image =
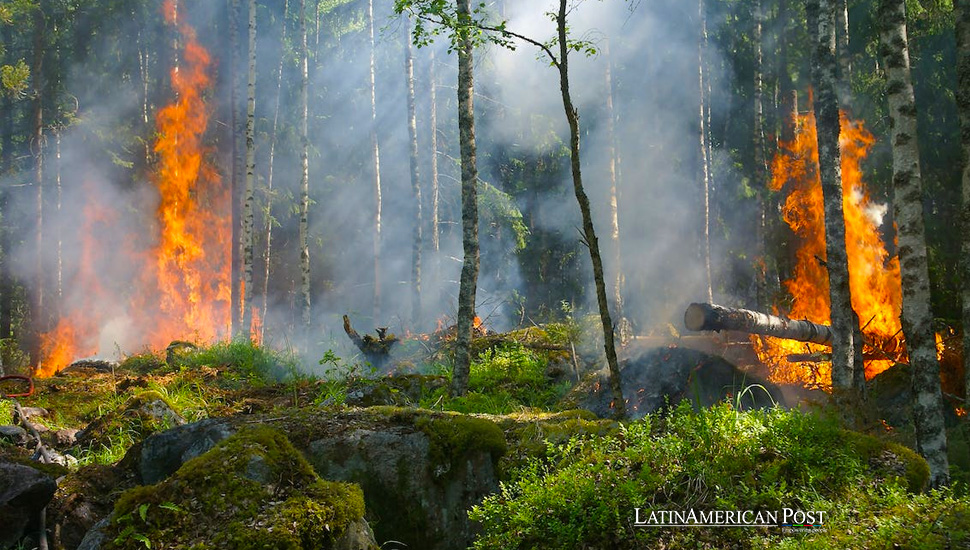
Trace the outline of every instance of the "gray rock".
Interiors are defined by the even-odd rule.
[[[104,529],[108,527],[110,523],[110,518],[104,518],[97,523],[87,532],[77,548],[77,550],[100,550],[104,541],[105,537]]]
[[[742,371],[722,358],[687,348],[654,348],[621,364],[621,378],[628,415],[634,420],[669,406],[674,406],[686,398],[696,407],[707,407],[726,399],[744,409],[771,407],[776,404],[785,406],[784,398],[780,389],[772,383]],[[600,373],[575,389],[567,399],[575,400],[575,405],[591,411],[604,418],[612,416],[612,393],[605,373]]]
[[[22,537],[25,532],[51,500],[57,488],[55,480],[38,470],[29,466],[8,462],[0,462],[0,525],[4,526],[0,531],[0,549],[13,544]]]
[[[164,426],[180,426],[184,425],[188,422],[170,407],[166,402],[161,399],[148,399],[138,407],[138,411]]]
[[[13,425],[2,425],[0,428],[0,440],[15,445],[24,445],[28,443],[30,439],[26,430],[19,426]]]
[[[335,541],[334,546],[334,550],[374,550],[380,548],[375,539],[373,531],[365,519],[361,519],[350,524],[340,538]]]
[[[375,521],[377,540],[399,540],[409,548],[439,550],[468,547],[474,536],[473,526],[467,518],[467,510],[487,495],[498,490],[498,477],[491,454],[483,451],[470,452],[445,464],[436,464],[432,458],[430,441],[426,435],[411,424],[375,429],[356,429],[311,442],[306,452],[308,460],[323,478],[358,483],[363,489],[370,519]]]
[[[67,428],[65,429],[61,429],[54,432],[55,443],[58,447],[65,448],[74,446],[77,441],[77,435],[80,430],[71,428]]]
[[[44,417],[49,415],[49,411],[41,407],[20,407],[24,415],[28,419],[34,417]]]
[[[149,436],[143,443],[140,450],[138,470],[141,480],[145,484],[154,484],[160,482],[173,473],[187,461],[204,453],[213,447],[220,441],[230,436],[235,430],[226,422],[214,419],[206,419],[201,421],[181,426]]]

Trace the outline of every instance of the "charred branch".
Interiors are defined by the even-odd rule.
[[[343,315],[343,326],[345,332],[354,344],[364,355],[367,360],[376,368],[381,368],[387,361],[389,357],[391,348],[395,344],[400,340],[393,334],[387,332],[389,327],[380,327],[376,328],[377,337],[367,334],[362,337],[352,326],[348,315]]]

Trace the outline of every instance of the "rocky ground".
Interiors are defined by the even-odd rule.
[[[515,469],[577,436],[617,434],[621,426],[613,421],[604,375],[547,333],[492,335],[504,351],[482,349],[470,396],[455,401],[447,397],[447,375],[422,373],[410,359],[388,374],[300,377],[288,358],[225,347],[222,354],[190,349],[167,355],[142,354],[116,364],[92,362],[77,365],[49,379],[38,380],[31,396],[0,401],[0,525],[0,548],[33,548],[43,528],[51,548],[337,548],[341,549],[406,548],[441,549],[468,548],[482,527],[468,519],[468,509],[496,491]],[[786,405],[781,389],[714,356],[688,349],[668,347],[644,350],[625,362],[623,380],[630,409],[638,417],[668,408],[687,398],[696,408],[727,400],[740,409]],[[886,377],[879,390],[887,409],[881,419],[905,425],[905,386]],[[14,394],[17,381],[8,381],[0,390]],[[508,340],[526,342],[508,353]],[[901,467],[920,470],[920,464],[903,461]],[[954,432],[964,429],[953,419]]]

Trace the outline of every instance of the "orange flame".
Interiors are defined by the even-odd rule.
[[[482,320],[479,316],[475,316],[473,320],[473,327],[474,329],[478,329],[482,324]]]
[[[203,96],[212,84],[208,74],[211,64],[209,53],[197,42],[194,30],[187,24],[177,21],[177,6],[175,0],[164,0],[163,11],[167,23],[177,26],[184,45],[179,56],[182,62],[170,71],[175,100],[160,110],[156,117],[157,137],[154,147],[158,165],[152,179],[159,193],[153,248],[147,251],[128,251],[144,269],[139,278],[130,282],[131,293],[127,298],[126,328],[143,343],[158,349],[177,339],[210,342],[224,335],[229,324],[229,265],[231,234],[228,190],[223,187],[216,169],[207,161],[210,151],[203,143],[209,119],[209,111]],[[108,316],[105,305],[122,289],[103,292],[93,271],[94,257],[100,252],[97,235],[112,231],[113,221],[97,210],[97,202],[93,197],[85,208],[84,225],[81,229],[82,250],[80,266],[70,285],[87,297],[82,303],[68,304],[54,329],[41,337],[41,358],[37,371],[38,376],[50,376],[77,358],[98,353],[98,338]]]
[[[843,199],[852,306],[858,314],[866,336],[866,375],[869,379],[904,358],[900,324],[901,288],[898,258],[890,258],[880,233],[880,225],[887,206],[875,204],[870,198],[862,177],[861,164],[875,140],[859,121],[852,121],[843,113],[841,117],[841,136]],[[792,298],[790,317],[826,324],[830,322],[830,306],[825,258],[824,207],[818,171],[818,156],[815,119],[812,113],[797,116],[795,138],[790,142],[781,144],[781,152],[773,159],[771,188],[776,191],[790,189],[783,208],[783,217],[800,241],[792,277],[785,285]],[[770,367],[772,381],[829,386],[831,374],[829,364],[789,363],[786,358],[791,354],[827,352],[824,346],[766,337],[753,339],[759,358]]]

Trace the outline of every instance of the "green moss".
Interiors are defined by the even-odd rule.
[[[495,423],[489,420],[457,414],[422,414],[415,419],[414,425],[428,436],[430,444],[429,452],[432,463],[435,467],[444,467],[447,472],[469,453],[476,451],[490,453],[495,465],[506,451],[506,442],[503,432]]]
[[[900,444],[885,441],[872,436],[850,431],[843,431],[845,439],[860,456],[872,467],[876,475],[892,477],[901,474],[905,481],[905,485],[910,492],[919,492],[925,489],[928,485],[930,473],[928,463],[914,451]]]
[[[329,548],[350,523],[362,519],[364,511],[363,496],[359,486],[321,480],[304,458],[281,432],[261,426],[245,429],[221,442],[209,452],[185,463],[171,478],[157,485],[138,487],[125,492],[116,503],[107,548],[137,548],[143,545],[139,537],[180,547],[245,548]]]

